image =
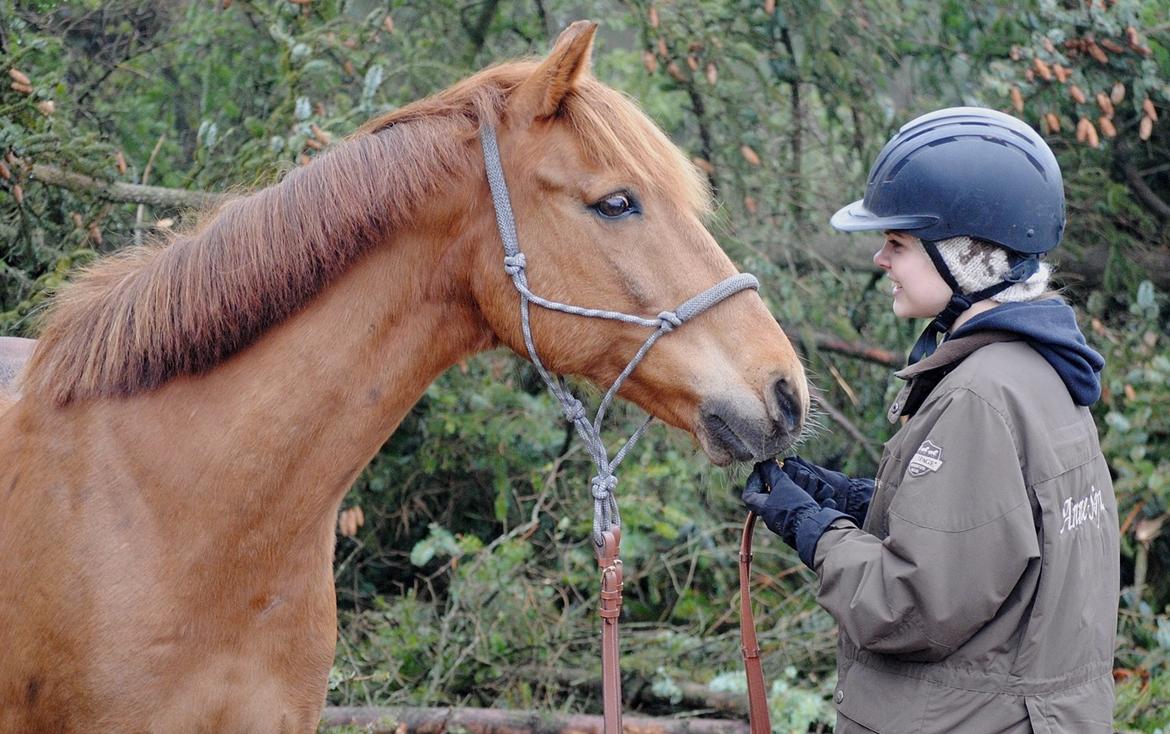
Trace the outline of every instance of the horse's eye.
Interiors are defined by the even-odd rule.
[[[604,217],[613,219],[622,217],[638,210],[631,196],[623,192],[617,192],[608,195],[591,206],[592,208]]]

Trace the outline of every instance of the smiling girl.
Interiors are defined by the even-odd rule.
[[[742,498],[818,575],[818,601],[839,623],[836,732],[933,733],[1112,732],[1112,668],[1119,585],[1119,524],[1111,480],[1088,407],[1099,398],[1102,358],[1085,343],[1071,308],[1047,289],[1052,269],[1042,258],[1060,243],[1064,228],[1064,196],[1059,166],[1037,132],[1011,116],[980,108],[949,108],[920,117],[903,127],[882,150],[868,177],[865,198],[841,209],[831,220],[838,230],[884,232],[885,240],[873,259],[892,281],[892,310],[900,318],[931,318],[898,376],[907,382],[889,411],[890,422],[905,421],[886,446],[874,480],[851,478],[796,457],[756,465]]]

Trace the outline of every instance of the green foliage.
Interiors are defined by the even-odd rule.
[[[1115,721],[1124,722],[1122,731],[1164,732],[1170,729],[1170,619],[1165,615],[1152,615],[1147,608],[1139,612],[1122,613],[1119,629],[1119,641],[1116,695]]]
[[[1091,321],[1094,340],[1111,358],[1105,374],[1105,392],[1097,410],[1102,426],[1102,447],[1115,474],[1115,487],[1124,526],[1122,563],[1133,583],[1122,593],[1123,611],[1119,634],[1118,664],[1123,676],[1118,689],[1118,719],[1141,731],[1165,730],[1170,724],[1170,624],[1165,613],[1170,603],[1170,592],[1162,580],[1170,568],[1170,541],[1161,530],[1170,513],[1170,361],[1167,339],[1166,296],[1157,292],[1149,281],[1143,281],[1129,297],[1127,313],[1108,327],[1097,317]],[[1090,312],[1104,313],[1104,298],[1098,295],[1088,301]]]
[[[1107,285],[1112,288],[1131,286],[1143,277],[1141,254],[1151,243],[1167,244],[1166,232],[1157,220],[1166,218],[1170,180],[1161,164],[1170,152],[1170,139],[1157,111],[1170,105],[1170,49],[1163,3],[1153,0],[1120,0],[1108,3],[1079,3],[1037,2],[1032,13],[1017,14],[1012,22],[1012,46],[988,63],[982,78],[989,104],[1014,106],[1013,111],[1043,130],[1062,162],[1072,203],[1068,237],[1074,253],[1103,248],[1108,255]]]
[[[1131,526],[1152,536],[1144,539],[1126,536],[1125,556],[1132,561],[1154,548],[1156,562],[1164,563],[1169,550],[1156,527],[1170,512],[1170,416],[1165,409],[1170,403],[1170,352],[1167,348],[1165,305],[1167,297],[1157,293],[1149,281],[1142,281],[1129,307],[1127,316],[1108,328],[1098,317],[1092,321],[1092,333],[1098,343],[1111,358],[1106,370],[1103,399],[1097,406],[1098,413],[1103,415],[1102,447],[1116,476],[1115,485],[1122,515]],[[1155,608],[1161,608],[1170,602],[1170,590],[1160,585],[1148,590]],[[1090,309],[1101,309],[1101,298],[1094,298],[1089,301]],[[1144,570],[1134,582],[1141,587],[1145,580]]]

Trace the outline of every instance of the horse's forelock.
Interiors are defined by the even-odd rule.
[[[682,206],[703,216],[711,211],[711,194],[706,180],[682,152],[645,114],[634,101],[617,91],[593,79],[585,79],[565,101],[565,119],[574,129],[586,156],[606,167],[622,171],[633,178],[638,185],[669,198],[679,198]]]
[[[671,197],[681,197],[681,205],[701,215],[709,213],[712,203],[707,180],[684,154],[650,119],[631,98],[586,74],[562,103],[560,120],[572,128],[587,158],[603,167],[622,171],[643,187]],[[369,121],[358,134],[376,132],[413,120],[438,116],[457,116],[466,118],[471,133],[481,124],[498,125],[505,114],[508,95],[539,67],[538,59],[503,63],[486,69],[441,92]]]

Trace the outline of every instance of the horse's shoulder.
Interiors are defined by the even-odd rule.
[[[5,411],[21,398],[15,384],[16,378],[31,355],[36,344],[36,340],[13,337],[0,337],[0,414]]]

